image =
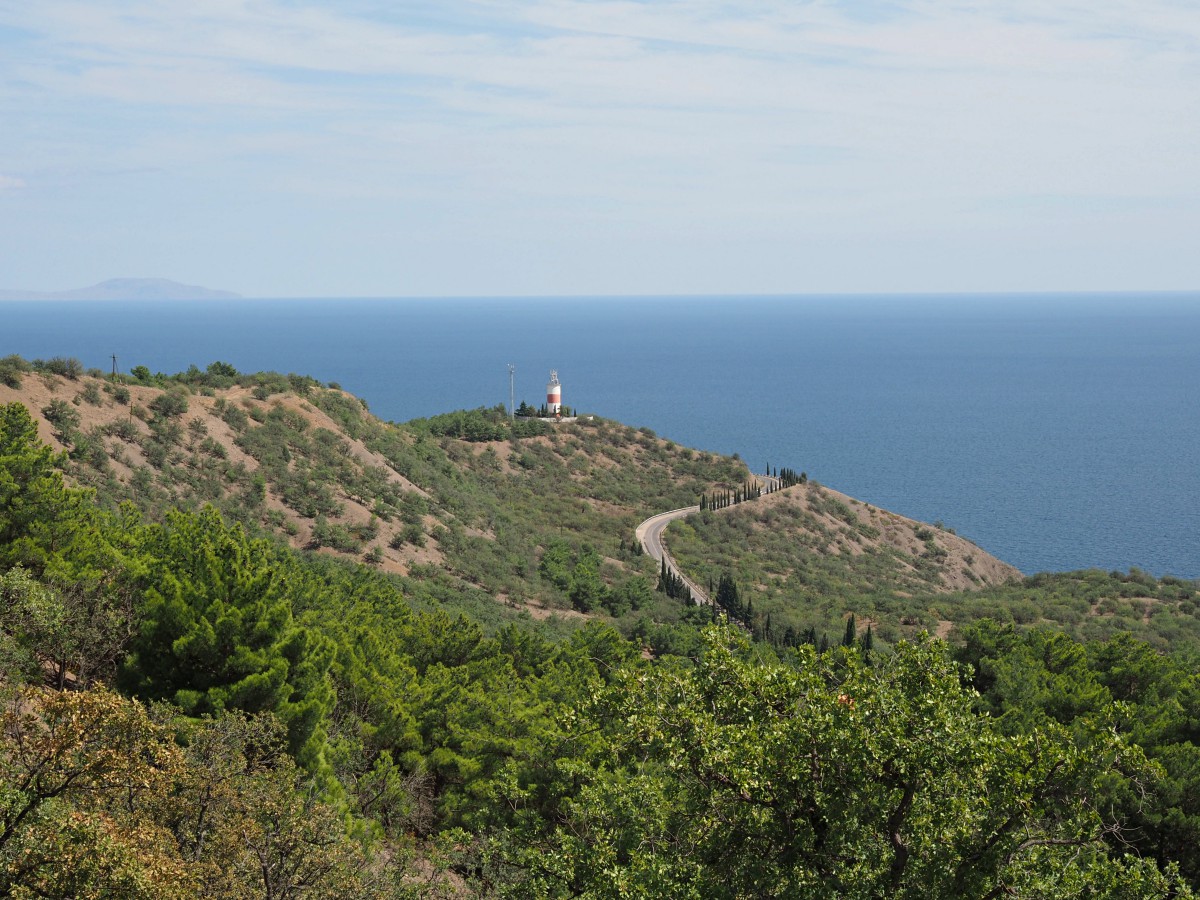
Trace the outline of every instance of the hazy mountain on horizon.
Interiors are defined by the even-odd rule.
[[[9,290],[0,290],[0,300],[160,300],[164,301],[193,300],[240,299],[241,295],[236,293],[183,284],[164,278],[114,278],[88,287],[56,292]]]

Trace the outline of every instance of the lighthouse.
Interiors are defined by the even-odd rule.
[[[556,370],[551,370],[550,375],[550,379],[547,386],[547,397],[546,404],[549,415],[556,416],[560,414],[561,410],[561,385]]]

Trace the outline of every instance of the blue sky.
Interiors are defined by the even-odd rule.
[[[302,2],[298,0],[0,0],[0,287],[56,291],[119,276],[163,277],[260,296],[870,292],[1200,289],[1200,12],[1193,0],[802,2],[483,0],[479,2]]]

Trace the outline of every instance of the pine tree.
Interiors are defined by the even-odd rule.
[[[739,618],[741,610],[741,606],[736,585],[731,575],[727,571],[720,576],[715,599],[715,603],[729,614],[731,618]]]

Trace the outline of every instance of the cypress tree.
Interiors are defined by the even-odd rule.
[[[847,620],[845,634],[841,645],[848,648],[854,646],[856,639],[856,626],[855,617],[852,612]]]

